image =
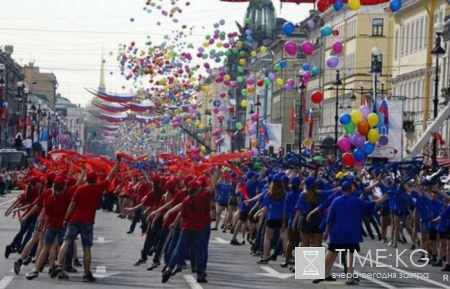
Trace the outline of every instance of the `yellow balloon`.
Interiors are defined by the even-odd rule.
[[[263,54],[267,52],[267,47],[263,46],[260,48],[260,53]]]
[[[205,48],[209,47],[210,43],[209,45],[209,42],[205,42],[202,44]]]
[[[361,7],[361,3],[360,0],[349,0],[348,3],[349,10],[350,9],[355,11],[357,10]]]
[[[367,137],[368,141],[375,144],[378,140],[379,138],[379,134],[378,129],[374,128],[372,129],[370,129],[367,135]]]
[[[228,82],[231,78],[231,76],[227,74],[224,76],[225,81],[226,79]]]
[[[221,42],[219,42],[215,45],[219,48],[222,48],[223,47],[223,43]]]
[[[203,130],[205,128],[204,124],[199,124],[198,128],[201,130]]]
[[[279,86],[283,86],[284,84],[284,80],[280,78],[279,77],[276,81],[277,85]]]
[[[246,64],[246,60],[244,59],[240,59],[239,62],[240,65],[243,66]]]
[[[206,151],[206,147],[205,146],[201,146],[201,151],[204,152]]]
[[[248,101],[246,100],[242,100],[241,102],[241,106],[244,108],[246,108],[248,105]]]
[[[353,110],[351,114],[351,118],[353,122],[353,123],[357,124],[361,119],[362,121],[363,116],[360,110]]]
[[[256,57],[257,56],[257,52],[256,51],[252,51],[251,54],[252,57]]]
[[[374,113],[370,113],[368,116],[367,120],[369,124],[371,127],[375,127],[379,122],[379,118],[378,114]]]
[[[243,42],[241,41],[237,41],[236,46],[240,48],[241,47],[243,46]]]

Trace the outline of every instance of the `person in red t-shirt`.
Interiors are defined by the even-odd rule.
[[[182,202],[180,211],[175,222],[182,219],[182,231],[179,242],[170,260],[167,270],[165,270],[162,276],[162,282],[166,283],[172,275],[176,265],[178,265],[185,257],[193,246],[196,261],[197,273],[197,283],[206,283],[205,274],[203,270],[202,242],[205,224],[206,207],[204,201],[204,197],[201,196],[202,187],[200,183],[196,181],[191,181],[188,185],[188,192],[189,196]]]
[[[145,197],[149,194],[151,190],[151,186],[146,177],[142,176],[139,178],[139,182],[136,188],[137,192],[136,193],[136,200],[137,206],[133,208],[126,208],[125,211],[134,211],[133,219],[127,234],[131,234],[133,233],[138,222],[142,222],[141,229],[141,233],[144,234],[147,228],[146,217],[144,211],[142,202]]]
[[[34,269],[26,275],[27,279],[31,280],[39,276],[39,271],[43,266],[46,259],[54,243],[55,239],[57,239],[58,245],[61,246],[63,242],[65,231],[63,224],[64,217],[72,199],[74,191],[67,188],[65,177],[60,176],[55,179],[53,188],[46,191],[51,193],[46,195],[43,205],[43,212],[45,216],[45,244],[36,261]],[[63,279],[67,276],[63,271],[59,274]],[[50,269],[54,265],[50,263]]]
[[[84,269],[83,282],[95,282],[96,278],[92,274],[90,270],[91,262],[91,248],[93,245],[93,226],[95,222],[95,218],[96,212],[101,202],[103,194],[120,169],[121,157],[117,155],[115,165],[105,181],[97,182],[98,176],[95,172],[89,172],[86,178],[87,184],[77,188],[70,205],[66,213],[63,224],[67,229],[64,239],[65,239],[58,255],[58,260],[52,273],[50,278],[54,278],[63,271],[61,264],[64,264],[65,258],[69,248],[78,235],[81,234],[81,238],[83,250],[83,257]]]

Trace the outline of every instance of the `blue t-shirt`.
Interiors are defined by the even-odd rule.
[[[300,189],[295,191],[290,191],[287,195],[285,200],[284,211],[284,212],[288,214],[288,227],[291,228],[292,226],[293,221],[295,217],[296,212],[296,208],[295,207],[298,201],[300,195],[302,191]]]
[[[277,200],[271,197],[267,196],[264,200],[263,202],[263,206],[268,208],[267,219],[268,220],[282,220],[283,218],[285,201],[286,197],[281,200]]]
[[[416,199],[415,203],[415,207],[418,213],[421,220],[421,221],[426,222],[430,221],[430,213],[429,206],[430,202],[429,199],[422,195],[419,195],[416,191],[412,190],[411,196],[415,199]]]
[[[249,199],[250,199],[254,198],[257,194],[259,183],[258,185],[258,181],[247,181],[246,186],[247,194]],[[252,202],[247,205],[244,201],[245,201],[245,197],[241,191],[240,197],[241,195],[240,211],[243,212],[248,212],[252,209],[255,204],[255,202]]]
[[[331,244],[355,244],[363,242],[362,231],[362,222],[363,214],[367,212],[372,213],[375,209],[375,201],[366,201],[359,198],[356,198],[351,195],[347,195],[345,196],[341,196],[335,199],[332,204],[327,217],[327,224],[330,225],[329,242]]]
[[[230,194],[232,190],[232,185],[230,184],[223,183],[219,183],[216,188],[216,194],[217,202],[220,204],[227,204],[229,199]]]

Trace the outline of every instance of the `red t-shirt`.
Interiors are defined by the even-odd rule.
[[[204,201],[204,197],[200,194],[198,195],[186,197],[182,203],[181,214],[182,219],[183,217],[183,222],[182,229],[184,230],[203,231],[205,224],[205,213],[206,207]]]
[[[144,198],[145,197],[150,193],[150,188],[151,190],[150,184],[146,183],[142,183],[138,186],[137,191],[137,202],[140,203]]]
[[[182,190],[178,190],[178,191],[170,202],[172,208],[183,202],[183,201],[187,196],[187,191],[184,189],[180,189]],[[175,220],[177,216],[177,214],[176,213],[171,213],[163,224],[164,229],[165,228],[169,228],[169,227]]]
[[[156,210],[158,207],[160,203],[161,199],[156,196],[154,192],[155,191],[152,191],[148,193],[142,201],[144,206],[153,210]]]
[[[110,183],[106,180],[94,185],[89,184],[81,186],[77,188],[71,201],[76,204],[70,217],[70,222],[84,222],[94,224],[95,220],[96,212],[100,205],[102,196]]]
[[[35,187],[36,188],[31,189],[31,191],[28,197],[26,192],[24,192],[24,197],[21,201],[21,202],[23,205],[30,204],[34,203],[37,199],[39,196],[39,189]]]
[[[212,195],[209,189],[204,189],[200,194],[200,195],[203,199],[203,201],[205,205],[205,217],[204,215],[205,221],[205,225],[210,224],[212,220],[211,215],[211,203]]]
[[[64,228],[63,224],[65,215],[73,197],[76,187],[74,186],[66,189],[66,191],[60,194],[55,197],[52,194],[47,196],[44,203],[45,212],[47,219],[46,228],[50,227],[54,228],[63,229]]]

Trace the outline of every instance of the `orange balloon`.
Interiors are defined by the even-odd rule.
[[[257,140],[253,140],[252,139],[251,144],[253,148],[257,148],[258,146],[258,141]]]
[[[370,126],[366,120],[362,120],[357,123],[357,128],[358,132],[362,135],[366,135],[368,132],[370,128]]]
[[[248,94],[249,93],[251,94],[255,92],[255,88],[252,86],[251,86],[247,87]]]

